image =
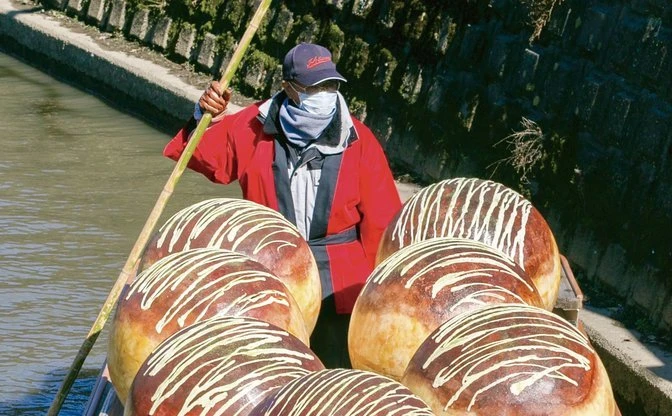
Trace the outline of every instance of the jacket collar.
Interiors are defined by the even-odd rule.
[[[315,142],[307,147],[314,147],[321,153],[325,155],[342,153],[341,152],[358,139],[347,105],[342,95],[338,92],[339,100],[336,115],[321,137]],[[280,91],[268,100],[261,104],[259,108],[258,120],[262,123],[264,133],[277,137],[281,137],[283,141],[288,142],[280,126],[279,117],[279,108],[288,97],[284,91]]]

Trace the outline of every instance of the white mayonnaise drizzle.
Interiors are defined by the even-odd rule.
[[[312,373],[292,381],[275,393],[271,406],[265,409],[264,415],[300,416],[334,414],[345,416],[384,416],[388,415],[429,416],[433,415],[429,407],[402,384],[377,374],[358,370],[332,369]]]
[[[261,265],[255,269],[232,271],[215,278],[210,278],[214,271],[231,267],[247,262],[256,263],[248,256],[228,250],[205,248],[174,253],[163,258],[138,275],[129,288],[125,301],[136,295],[142,295],[140,303],[142,310],[149,310],[155,302],[168,292],[181,291],[172,304],[167,306],[165,313],[155,326],[156,332],[160,333],[167,324],[175,319],[181,328],[190,315],[197,314],[193,321],[198,321],[204,318],[213,304],[219,307],[218,315],[227,315],[233,310],[240,314],[245,314],[251,310],[261,308],[269,304],[281,304],[289,309],[290,303],[284,284]],[[268,289],[260,290],[244,290],[242,295],[225,303],[220,300],[230,291],[244,285],[257,284],[267,282]],[[197,276],[188,287],[181,287],[181,284],[193,275]]]
[[[207,242],[207,247],[230,247],[234,251],[253,234],[257,244],[252,254],[256,255],[267,247],[274,247],[276,251],[280,251],[284,248],[296,248],[297,244],[292,242],[302,238],[295,226],[289,222],[279,213],[267,207],[243,199],[218,198],[203,201],[186,208],[176,213],[161,227],[157,244],[159,248],[165,244],[171,230],[173,231],[168,248],[170,252],[174,251],[175,244],[179,241],[187,226],[198,217],[187,237],[186,243],[183,249],[188,250],[192,241],[197,238],[205,231],[212,232],[211,240]],[[213,223],[221,220],[225,218],[218,228],[214,229]]]
[[[448,237],[473,239],[494,247],[505,253],[524,268],[524,245],[527,222],[533,207],[526,199],[516,192],[496,182],[474,178],[456,178],[439,182],[424,188],[409,199],[403,207],[395,224],[392,237],[392,241],[398,241],[400,248],[404,247],[406,237],[409,244],[434,237]],[[461,209],[457,212],[457,204],[460,200],[464,201]],[[442,215],[442,207],[446,211]]]
[[[169,371],[151,396],[152,404],[149,414],[153,414],[163,403],[174,395],[178,395],[183,403],[182,408],[176,410],[178,416],[185,415],[197,408],[214,415],[240,415],[249,413],[259,395],[264,395],[270,391],[310,372],[306,366],[315,366],[316,358],[306,346],[301,350],[287,348],[291,335],[262,321],[243,317],[216,317],[189,326],[169,338],[158,347],[146,361],[143,376],[152,377],[163,371]],[[198,380],[194,380],[197,372],[207,370]],[[187,382],[194,384],[191,389],[184,388]],[[303,345],[298,339],[292,345]]]
[[[566,368],[580,368],[586,372],[590,370],[591,355],[595,353],[586,337],[569,323],[548,311],[530,306],[513,304],[504,305],[500,304],[461,314],[445,323],[433,333],[431,339],[436,345],[421,367],[426,370],[433,362],[441,362],[441,367],[434,376],[432,387],[439,388],[453,380],[458,380],[461,386],[446,403],[445,410],[454,404],[468,388],[479,387],[471,398],[466,411],[471,410],[480,395],[501,383],[509,383],[509,391],[516,396],[543,378],[557,379],[577,386],[577,382],[561,371]],[[455,359],[448,361],[442,355],[459,353]],[[505,354],[515,352],[515,358],[501,359]],[[489,377],[501,370],[500,376],[493,381]],[[517,328],[529,330],[518,332],[518,336],[512,336]],[[560,341],[568,342],[572,347],[563,346]]]
[[[462,303],[487,304],[489,298],[503,300],[505,295],[522,303],[526,303],[517,293],[503,286],[490,283],[495,274],[509,278],[521,284],[530,292],[534,292],[534,287],[516,268],[516,264],[502,252],[477,241],[452,238],[435,238],[415,243],[396,252],[376,267],[367,282],[364,291],[373,290],[372,286],[384,284],[392,275],[405,280],[404,288],[409,289],[423,278],[426,285],[433,281],[431,293],[434,300],[442,289],[448,288],[452,292],[459,292],[466,289],[481,288],[467,295],[450,309],[457,309]],[[461,264],[468,265],[470,270],[447,273],[443,269],[458,268]],[[411,273],[410,270],[422,263],[427,263],[421,269]],[[475,269],[474,265],[482,266]]]

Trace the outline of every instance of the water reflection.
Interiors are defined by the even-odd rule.
[[[0,236],[0,375],[0,415],[44,414],[120,271],[174,164],[159,154],[168,136],[133,118],[117,111],[98,99],[59,82],[8,56],[0,54],[0,81],[3,87],[0,109]],[[162,220],[187,205],[215,196],[240,196],[237,186],[213,185],[196,173],[186,172],[166,209]],[[107,327],[94,347],[64,406],[62,414],[81,414],[106,351]]]

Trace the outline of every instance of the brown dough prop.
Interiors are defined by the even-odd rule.
[[[357,300],[351,318],[348,337],[348,346],[352,368],[373,371],[399,381],[416,350],[431,333],[444,322],[463,312],[496,303],[519,303],[543,307],[543,302],[531,280],[519,266],[501,252],[478,241],[463,239],[435,238],[416,243],[397,251],[377,266],[368,279]]]
[[[376,263],[380,262],[396,251],[413,243],[436,237],[467,238],[482,242],[504,252],[523,268],[535,284],[543,300],[547,310],[552,310],[558,295],[561,276],[561,267],[559,251],[551,229],[536,208],[518,193],[496,182],[474,178],[456,178],[439,182],[424,188],[410,198],[387,227],[380,242]]]
[[[295,379],[314,371],[324,370],[324,366],[306,345],[295,337],[271,324],[248,317],[215,317],[189,326],[171,336],[158,346],[143,364],[133,382],[130,393],[125,405],[125,415],[230,415],[245,416],[270,393]]]
[[[462,314],[442,324],[419,348],[403,376],[402,383],[419,396],[431,407],[436,415],[569,416],[612,416],[616,408],[608,376],[600,359],[585,336],[568,322],[553,313],[531,306],[515,305],[495,305]]]
[[[249,416],[319,416],[323,415],[340,416],[373,415],[388,416],[433,416],[431,409],[419,398],[404,386],[396,381],[370,372],[347,369],[328,369],[309,374],[294,380],[271,394],[251,412]]]
[[[241,199],[219,198],[200,202],[178,212],[170,218],[152,238],[144,252],[141,261],[141,271],[168,254],[199,247],[221,248],[243,253],[267,267],[270,271],[287,285],[302,311],[309,335],[314,328],[319,312],[322,296],[320,279],[316,263],[308,244],[301,236],[295,226],[289,222],[277,212],[269,208],[253,202]]]
[[[284,284],[269,272],[267,268],[243,254],[221,249],[200,248],[172,254],[160,260],[138,275],[119,300],[110,333],[108,352],[108,365],[112,382],[120,399],[124,402],[136,373],[149,354],[164,340],[182,328],[199,321],[216,316],[228,315],[253,317],[273,324],[291,333],[308,345],[309,339],[300,309]]]

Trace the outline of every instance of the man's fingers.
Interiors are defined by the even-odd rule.
[[[209,105],[205,105],[203,108],[206,112],[210,112],[208,113],[215,115],[222,111],[220,110],[219,110]]]
[[[224,101],[213,101],[211,100],[206,103],[211,107],[216,109],[220,111],[224,110],[226,108],[226,104],[228,104]]]
[[[202,110],[210,113],[215,116],[223,112],[226,108],[231,95],[231,89],[226,89],[222,95],[221,90],[221,86],[217,81],[213,81],[210,85],[204,92],[199,100],[199,104]]]
[[[225,106],[227,103],[230,97],[230,91],[226,92],[229,94],[223,96],[217,92],[213,89],[208,89],[205,94],[206,98],[214,102],[220,103],[221,105]]]
[[[219,94],[214,90],[212,88],[208,88],[208,89],[205,93],[205,98],[210,100],[211,101],[217,101],[218,97],[219,99]]]
[[[221,96],[222,94],[222,90],[221,86],[218,81],[212,81],[209,87],[215,91],[217,95]]]
[[[214,115],[216,115],[224,111],[226,107],[226,103],[223,104],[219,102],[217,102],[210,100],[205,99],[200,101],[199,104],[203,110],[209,112]]]
[[[226,105],[226,100],[212,92],[210,93],[206,92],[201,98],[200,101],[210,103],[210,105],[218,105],[222,106]]]

